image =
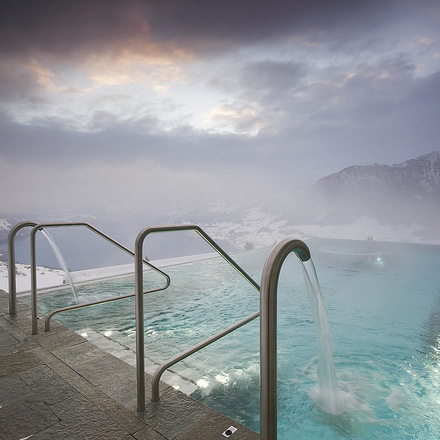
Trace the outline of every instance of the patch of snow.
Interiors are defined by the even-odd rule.
[[[57,269],[53,269],[39,266],[37,269],[37,285],[40,289],[64,285],[64,271]],[[17,293],[29,291],[31,287],[31,266],[18,263],[16,265],[16,289]],[[8,268],[6,262],[0,262],[0,289],[9,292],[8,275]]]
[[[0,230],[4,230],[9,231],[11,228],[11,224],[5,219],[0,219]]]
[[[85,282],[126,275],[134,273],[134,264],[105,267],[71,272],[71,276],[74,283]],[[64,271],[60,270],[37,266],[37,288],[42,289],[62,286],[65,282],[65,278]],[[185,256],[152,261],[150,263],[159,268],[164,268],[212,258],[218,257],[218,253],[206,253],[195,255]],[[16,266],[16,289],[17,293],[22,293],[30,291],[31,287],[31,266],[17,263]],[[8,275],[8,268],[6,262],[0,262],[0,289],[9,292]]]

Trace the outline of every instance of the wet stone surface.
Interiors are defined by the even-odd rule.
[[[159,402],[150,402],[151,377],[146,373],[146,412],[137,413],[136,374],[135,368],[106,352],[54,321],[50,332],[44,332],[44,320],[39,320],[39,335],[31,335],[30,308],[18,302],[18,313],[16,317],[9,317],[7,295],[0,290],[0,440],[16,440],[31,436],[33,440],[89,440],[202,440],[225,439],[220,434],[232,424],[240,427],[231,439],[256,440],[258,435],[199,403],[164,383],[160,385],[161,397]]]

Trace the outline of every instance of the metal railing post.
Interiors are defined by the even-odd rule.
[[[9,295],[9,314],[13,316],[17,314],[16,297],[16,278],[15,255],[15,241],[16,235],[18,231],[25,227],[32,227],[36,225],[36,223],[31,221],[23,221],[23,222],[16,224],[10,231],[8,235],[8,273]]]
[[[138,234],[135,243],[135,308],[136,330],[136,363],[137,385],[137,411],[141,412],[145,411],[145,371],[144,348],[144,318],[143,295],[143,269],[142,265],[143,243],[145,238],[148,233],[149,229],[145,229]]]
[[[255,288],[259,291],[260,289],[259,285],[219,246],[198,226],[189,224],[189,225],[154,226],[148,227],[139,232],[135,242],[135,273],[136,313],[136,362],[137,384],[137,410],[141,412],[145,411],[145,391],[144,328],[143,293],[143,275],[142,264],[143,244],[145,239],[148,234],[155,232],[186,231],[193,230],[200,236],[242,276]],[[171,365],[220,338],[222,336],[216,335],[206,341],[202,342],[195,350],[191,349],[188,351],[171,360]],[[248,322],[258,316],[258,312],[245,320]],[[158,371],[155,375],[157,384],[162,373]],[[153,387],[153,399],[158,399],[158,392],[155,392]],[[238,327],[245,324],[244,320],[242,323],[237,323]],[[233,330],[227,329],[228,333]]]
[[[277,244],[270,253],[265,263],[262,274],[260,304],[260,439],[265,440],[276,440],[277,436],[277,293],[279,277],[282,265],[288,255],[293,252],[303,261],[310,260],[310,251],[306,244],[299,240],[285,239]]]
[[[50,227],[85,227],[95,234],[109,242],[121,250],[134,257],[135,253],[101,231],[89,224],[84,222],[73,222],[71,223],[48,223],[40,224],[34,223],[29,226],[34,226],[31,232],[30,240],[31,256],[31,296],[32,318],[32,334],[38,334],[37,315],[37,294],[36,257],[36,234],[39,230]],[[45,325],[45,329],[47,332],[50,328],[50,319],[54,314],[100,304],[130,297],[135,295],[134,293],[126,295],[87,303],[85,303],[58,309],[51,312],[46,316]],[[166,289],[169,286],[170,280],[167,274],[150,263],[146,260],[143,260],[143,263],[164,277],[166,281],[164,286],[151,290],[147,293]]]
[[[36,244],[35,239],[36,233],[39,229],[39,225],[36,225],[32,230],[30,236],[31,273],[31,307],[32,329],[32,334],[34,335],[38,334],[37,309],[37,281],[36,258]]]

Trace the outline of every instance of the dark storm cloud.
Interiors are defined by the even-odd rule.
[[[170,0],[166,2],[151,2],[151,17],[149,21],[154,36],[161,39],[182,38],[203,44],[199,39],[206,38],[213,40],[230,40],[236,42],[253,42],[263,39],[289,35],[293,36],[308,32],[323,32],[334,29],[343,24],[349,27],[357,28],[359,32],[363,29],[369,29],[389,19],[394,10],[394,2],[377,0],[367,2],[347,0],[330,1],[326,0],[301,0],[292,1],[286,0],[260,1],[245,0],[232,2],[221,2],[197,0],[182,1],[176,0]]]
[[[41,0],[36,1],[18,0],[3,1],[0,10],[0,54],[31,54],[35,52],[45,52],[67,56],[71,55],[73,50],[92,46],[97,47],[113,42],[123,41],[142,31],[142,24],[136,21],[136,5],[134,1],[94,0],[65,1]]]
[[[76,1],[58,0],[29,1],[25,0],[3,1],[0,11],[0,54],[30,54],[36,52],[45,52],[69,57],[76,51],[94,51],[112,47],[115,51],[137,39],[166,42],[173,40],[183,44],[189,44],[194,50],[215,50],[231,43],[247,43],[267,39],[307,34],[319,39],[328,39],[327,33],[335,31],[341,40],[352,39],[357,34],[374,32],[376,28],[394,20],[396,16],[413,11],[424,11],[430,2],[421,1],[417,2],[386,0],[355,1],[351,0],[308,0],[296,1],[284,0],[262,1],[244,0],[240,1],[172,0],[139,1],[133,0],[80,0]]]

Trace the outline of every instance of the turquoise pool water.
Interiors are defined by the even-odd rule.
[[[341,416],[331,416],[320,411],[314,401],[318,379],[314,328],[300,261],[293,255],[286,260],[281,276],[279,293],[278,402],[278,439],[440,439],[440,246],[432,246],[334,240],[308,240],[320,282],[332,333],[337,378],[345,410]],[[258,293],[219,258],[167,269],[173,282],[167,291],[145,295],[145,333],[146,355],[157,362],[161,362],[257,310],[259,306]],[[190,370],[195,372],[197,387],[192,396],[257,431],[259,427],[259,323],[258,319],[173,367],[182,376]],[[57,319],[73,329],[88,327],[105,334],[131,348],[135,348],[134,298],[118,302],[58,315]],[[78,295],[83,301],[135,291],[133,277],[127,277],[78,287]],[[269,249],[246,252],[233,257],[259,282],[263,265]],[[70,291],[65,290],[38,295],[39,311],[44,313],[72,302]],[[162,279],[153,273],[145,277],[145,288],[162,284]]]

